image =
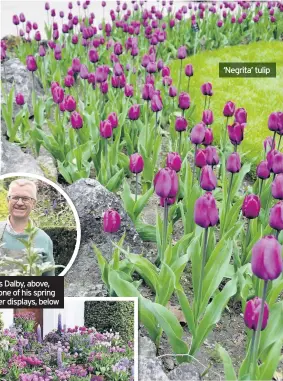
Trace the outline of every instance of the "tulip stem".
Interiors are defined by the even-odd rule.
[[[250,219],[248,219],[248,223],[247,227],[245,243],[243,248],[243,252],[242,265],[244,265],[246,261],[247,255],[247,249],[249,241],[250,229]]]
[[[135,203],[137,201],[138,189],[138,175],[136,172],[136,181],[135,196]]]
[[[253,357],[254,350],[255,338],[256,331],[253,330],[251,342],[250,347],[249,360],[248,364],[249,363],[250,365]]]
[[[179,75],[178,90],[178,95],[180,92],[180,86],[181,80],[182,66],[182,60],[183,62],[182,58],[181,61]]]
[[[34,80],[34,73],[32,70],[32,81],[33,93],[35,91]]]
[[[179,138],[178,151],[181,157],[181,149],[182,137],[182,133],[183,132],[179,131]]]
[[[158,112],[156,112],[156,117],[155,130],[155,138],[156,140],[157,131],[158,117]]]
[[[202,295],[202,286],[204,275],[204,271],[206,263],[207,253],[208,230],[208,228],[205,228],[204,233],[203,239],[202,258],[201,271],[200,275],[198,288],[197,292],[196,305],[196,309],[195,320],[196,322],[198,318],[201,301]]]
[[[281,134],[280,136],[277,149],[279,152],[281,143],[282,136]]]
[[[277,241],[279,238],[280,231],[278,230],[276,230],[276,236],[275,234]]]
[[[233,177],[234,173],[231,173],[231,175],[229,185],[227,201],[226,208],[226,212],[224,216],[223,227],[222,225],[223,233],[224,235],[225,229],[226,217],[228,213],[228,210],[230,202],[231,191],[232,187]]]
[[[206,108],[207,96],[205,96],[204,108],[204,112]]]
[[[223,147],[224,155],[226,150],[226,145],[227,131],[228,121],[229,117],[227,117],[226,122],[224,134]]]
[[[273,140],[272,139],[271,150],[273,146],[274,148],[276,134],[276,131],[274,131]]]
[[[190,79],[191,77],[188,78],[188,84],[187,91],[189,94],[190,81]]]
[[[163,229],[163,237],[162,246],[161,261],[164,260],[166,247],[167,245],[167,235],[168,217],[168,209],[167,198],[165,198],[164,203],[164,212]]]
[[[265,180],[261,179],[260,183],[259,194],[259,199],[261,196],[263,185],[263,181]]]
[[[252,360],[250,364],[251,373],[250,371],[251,380],[255,380],[256,378],[256,369],[258,358],[257,360],[258,355],[258,351],[260,336],[262,326],[264,311],[264,306],[267,294],[267,292],[268,280],[264,280],[264,285],[261,303],[261,306],[259,318],[257,328],[255,332],[255,338],[254,349],[252,359]]]
[[[197,147],[197,143],[195,146],[194,156],[193,171],[192,186],[193,187],[195,175],[196,167],[196,163]]]

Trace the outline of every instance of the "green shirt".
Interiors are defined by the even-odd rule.
[[[20,258],[22,257],[21,252],[25,249],[25,245],[17,239],[28,239],[28,234],[24,233],[15,233],[9,229],[8,230],[6,225],[2,238],[0,236],[0,242],[4,245],[0,248],[5,252],[5,255]],[[54,266],[53,245],[52,241],[48,235],[41,229],[37,228],[37,232],[34,239],[33,247],[39,250],[39,252],[42,256],[42,263],[49,262]],[[44,276],[55,276],[55,270],[51,270],[42,274]],[[0,222],[0,224],[4,224],[6,222]],[[17,253],[17,255],[14,254]]]

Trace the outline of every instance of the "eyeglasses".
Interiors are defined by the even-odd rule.
[[[18,196],[8,196],[8,199],[14,203],[16,203],[21,199],[24,204],[29,204],[33,199],[34,201],[34,198],[28,197],[22,196],[24,197]]]

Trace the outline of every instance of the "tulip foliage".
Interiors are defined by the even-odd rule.
[[[282,14],[283,8],[281,2],[266,4],[245,2],[188,4],[173,12],[172,1],[165,11],[165,4],[148,8],[145,3],[132,1],[133,11],[127,3],[110,12],[111,22],[104,20],[97,26],[91,2],[84,3],[84,11],[77,15],[74,9],[62,24],[57,22],[55,9],[45,26],[48,44],[42,42],[40,32],[33,33],[31,28],[19,31],[19,43],[15,49],[16,56],[25,64],[30,76],[31,108],[17,88],[6,91],[3,114],[9,140],[30,148],[38,155],[42,146],[55,158],[60,173],[67,183],[93,176],[109,190],[120,194],[125,209],[143,240],[155,242],[157,252],[153,261],[143,254],[134,254],[124,248],[123,222],[118,210],[108,209],[103,216],[103,230],[112,242],[112,257],[108,262],[96,245],[94,249],[103,282],[112,296],[137,296],[139,300],[139,317],[158,349],[162,334],[166,335],[178,362],[191,361],[221,317],[230,300],[241,302],[245,322],[249,330],[248,336],[247,355],[239,371],[239,379],[270,379],[278,364],[283,338],[269,323],[272,318],[278,330],[282,321],[282,302],[278,300],[283,290],[282,266],[283,218],[283,155],[282,150],[283,112],[278,110],[264,116],[266,128],[272,133],[263,143],[259,159],[249,162],[242,146],[249,130],[249,116],[244,104],[233,101],[233,91],[227,96],[216,91],[211,82],[204,82],[197,90],[201,98],[200,106],[191,94],[196,88],[194,77],[199,70],[190,63],[190,56],[204,49],[209,50],[253,41],[278,39],[283,32]],[[183,338],[184,329],[168,306],[174,294],[177,298],[191,336],[190,346]],[[144,209],[153,196],[158,197],[156,224],[146,224],[143,219]],[[237,379],[231,360],[225,349],[219,346],[218,350],[223,361],[227,379]],[[193,296],[189,297],[182,280],[189,267]],[[222,102],[222,118],[219,123],[213,102],[215,98]],[[145,297],[140,286],[143,282],[151,289],[152,299]],[[43,84],[44,97],[35,97],[39,79]],[[177,222],[182,228],[181,238],[173,240]],[[1,60],[5,68],[6,44],[1,43]],[[220,139],[215,139],[216,123],[221,125]],[[252,171],[257,173],[255,181],[246,180]],[[18,113],[12,117],[15,106]]]

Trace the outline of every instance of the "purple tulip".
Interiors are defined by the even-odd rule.
[[[71,124],[74,129],[78,129],[82,128],[83,124],[83,120],[81,116],[78,112],[74,111],[71,115],[70,122],[71,120]]]
[[[218,211],[217,209],[216,202],[212,194],[213,193],[208,192],[204,194],[204,195],[197,199],[195,204],[194,211],[194,219],[195,223],[203,228],[207,228],[213,226],[214,226],[218,223],[219,219]]]
[[[190,98],[189,94],[188,94],[185,92],[181,92],[179,96],[179,98],[178,107],[182,109],[183,110],[185,110],[189,108],[190,106]]]
[[[206,128],[205,131],[205,135],[204,139],[202,143],[203,145],[208,146],[212,144],[213,142],[213,133],[211,129],[210,128]]]
[[[236,173],[240,171],[241,167],[241,163],[239,154],[236,152],[234,152],[228,156],[226,166],[226,170],[231,173]]]
[[[283,173],[283,153],[279,152],[276,150],[272,150],[267,153],[267,157],[268,167],[270,171],[276,174]]]
[[[99,83],[106,82],[107,80],[108,75],[109,71],[109,67],[107,65],[103,65],[98,67],[97,66],[95,74],[96,76],[96,82]]]
[[[110,122],[113,129],[118,127],[118,117],[116,113],[117,112],[111,112],[108,116],[108,118],[107,118]]]
[[[20,106],[24,105],[25,102],[24,97],[22,93],[17,93],[15,98],[16,104]]]
[[[245,109],[243,108],[238,108],[235,112],[235,122],[239,123],[240,124],[245,124],[247,121],[247,113]]]
[[[63,88],[59,87],[61,86],[56,86],[52,91],[53,101],[58,104],[62,102],[64,98],[64,92]]]
[[[277,174],[272,184],[272,194],[273,198],[281,200],[283,200],[283,173]]]
[[[77,43],[78,45],[78,36],[74,34],[72,37],[72,44],[76,45]]]
[[[259,323],[259,319],[262,302],[262,299],[258,297],[254,297],[256,298],[249,300],[246,304],[246,306],[244,315],[244,319],[245,323],[248,328],[253,330],[256,331]],[[265,329],[266,328],[269,316],[269,310],[268,306],[266,302],[264,302],[264,308],[263,319],[261,327],[261,331]]]
[[[132,85],[130,84],[126,84],[125,87],[124,93],[126,97],[133,97],[134,93],[134,89]]]
[[[266,280],[273,280],[277,278],[281,275],[283,268],[283,262],[281,254],[282,248],[277,239],[273,236],[266,236],[261,239],[253,246],[252,251],[251,266],[252,264],[252,271],[258,278]],[[282,225],[283,227],[283,222],[281,219]]]
[[[144,162],[143,158],[140,154],[136,153],[135,153],[131,155],[130,158],[129,168],[132,173],[136,173],[137,174],[142,172],[144,167]]]
[[[70,88],[71,87],[73,86],[75,81],[73,76],[71,75],[67,75],[64,79],[64,84],[65,86]]]
[[[83,64],[81,64],[80,71],[80,77],[83,79],[88,79],[88,76],[89,74],[87,66]]]
[[[169,152],[167,155],[166,162],[166,166],[171,169],[175,171],[175,172],[179,172],[181,168],[182,162],[182,160],[180,156],[177,152]]]
[[[173,98],[177,96],[177,91],[176,87],[172,86],[170,86],[169,89],[168,93],[171,98]]]
[[[216,147],[210,146],[209,146],[205,148],[206,162],[209,165],[214,166],[218,164],[219,164],[219,158]]]
[[[270,176],[270,171],[268,167],[268,163],[266,159],[265,161],[263,161],[257,166],[257,170],[256,172],[258,177],[263,180],[269,178]]]
[[[102,94],[107,94],[108,92],[108,83],[106,82],[104,82],[100,84],[100,90]]]
[[[176,118],[175,125],[175,130],[179,132],[185,131],[188,125],[187,120],[183,117],[180,116]]]
[[[195,163],[196,167],[201,168],[208,164],[206,160],[206,150],[198,149],[195,156]]]
[[[283,230],[283,201],[280,201],[272,207],[270,211],[269,224],[272,228],[278,231],[279,231]],[[281,195],[282,193],[282,187],[281,189]]]
[[[67,95],[64,102],[65,106],[65,109],[70,112],[73,112],[76,108],[76,101],[71,95]]]
[[[203,140],[204,140],[206,127],[205,126],[203,123],[200,123],[198,124],[192,128],[191,132],[190,137],[192,143],[198,145],[198,144],[202,144]]]
[[[189,77],[193,76],[193,66],[191,64],[187,64],[185,67],[185,74],[188,78]]]
[[[152,96],[151,101],[151,108],[153,112],[158,112],[162,110],[163,109],[163,105],[161,97],[159,93],[155,91]]]
[[[80,72],[81,64],[79,58],[74,58],[72,61],[72,69],[74,73],[78,73]]]
[[[154,87],[153,85],[148,83],[149,84],[145,84],[142,90],[142,98],[147,101],[151,99],[153,95],[155,90],[154,91]]]
[[[228,125],[227,130],[228,128],[228,133],[230,140],[233,145],[238,145],[243,141],[244,137],[244,132],[245,124],[235,123],[232,125]]]
[[[135,104],[131,106],[128,112],[128,116],[130,120],[135,120],[139,119],[140,115],[140,106],[139,104]]]
[[[202,168],[200,178],[200,185],[202,189],[207,191],[211,191],[215,189],[217,185],[217,179],[215,174],[211,166],[207,165],[206,165]]]
[[[223,115],[226,117],[232,117],[234,115],[235,111],[235,105],[232,101],[228,101],[225,105],[223,111]]]
[[[162,69],[161,73],[162,75],[162,77],[170,76],[170,68],[166,66],[165,65]]]
[[[185,46],[182,46],[178,48],[177,54],[177,58],[182,60],[186,58],[187,56],[187,50]]]
[[[103,228],[104,232],[112,233],[116,233],[120,228],[121,224],[121,218],[118,212],[112,209],[108,209],[103,215]]]
[[[17,26],[18,24],[19,26],[20,21],[18,16],[17,15],[13,15],[12,20],[13,24]]]
[[[207,126],[212,124],[214,120],[213,113],[212,111],[208,109],[209,110],[204,110],[203,112],[202,121],[206,126],[207,124]]]
[[[275,148],[275,139],[272,139],[274,138],[270,136],[268,137],[264,140],[264,144],[263,142],[265,152],[272,150],[276,149]]]
[[[260,198],[256,195],[252,194],[248,194],[250,195],[245,196],[242,206],[242,210],[243,216],[249,219],[253,219],[258,217],[260,212],[261,203],[260,202]]]
[[[167,167],[166,168],[160,169],[155,176],[154,181],[154,185],[155,191],[158,196],[164,198],[166,198],[171,197],[169,198],[176,197],[176,196],[178,192],[178,177],[175,171]]]
[[[208,96],[212,96],[213,94],[212,89],[212,85],[209,81],[208,83],[204,83],[201,87],[201,91],[203,95]]]
[[[280,113],[274,112],[269,115],[268,124],[269,131],[270,130],[276,132],[280,129],[279,122],[280,122],[279,119],[278,114]]]
[[[100,136],[103,138],[107,139],[111,137],[113,133],[112,125],[110,121],[108,119],[104,121],[100,121]]]
[[[31,55],[29,55],[26,57],[26,61],[27,69],[32,72],[33,72],[37,70],[37,65],[35,57]]]
[[[120,42],[116,42],[114,45],[114,54],[118,56],[122,54],[123,52],[123,48],[121,43]]]

